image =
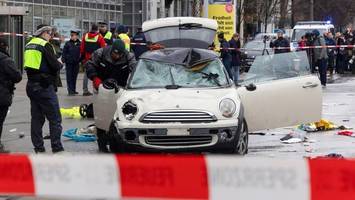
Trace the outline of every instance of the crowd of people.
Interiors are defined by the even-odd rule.
[[[328,74],[332,76],[335,73],[339,74],[343,74],[347,71],[352,71],[352,73],[355,73],[355,67],[353,61],[353,57],[355,54],[355,48],[351,47],[339,47],[342,45],[355,45],[355,32],[351,28],[347,28],[347,31],[344,33],[337,32],[335,35],[331,32],[320,33],[319,30],[314,30],[304,35],[299,42],[299,50],[302,50],[302,47],[316,46],[323,46],[322,48],[306,49],[309,57],[311,68],[312,73],[316,72],[317,66],[319,72],[322,85],[326,87],[327,75]]]

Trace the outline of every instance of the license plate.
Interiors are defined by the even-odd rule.
[[[190,135],[189,131],[186,129],[168,129],[167,135],[177,136],[186,135]]]

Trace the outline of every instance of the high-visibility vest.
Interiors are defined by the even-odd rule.
[[[95,51],[100,48],[100,46],[98,42],[99,34],[97,35],[93,38],[89,38],[87,33],[85,36],[85,51],[89,53],[93,53]]]
[[[119,34],[119,38],[124,42],[126,50],[129,51],[130,51],[130,39],[128,35],[124,33],[120,33],[122,34]]]
[[[29,69],[40,70],[44,63],[42,58],[44,50],[45,45],[49,42],[39,37],[34,37],[34,38],[30,40],[30,42],[26,45],[25,49],[24,58],[24,68],[26,69],[31,68]]]
[[[112,36],[113,36],[112,32],[108,31],[107,31],[104,37],[104,39],[107,45],[111,45],[112,43]]]

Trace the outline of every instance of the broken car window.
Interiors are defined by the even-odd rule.
[[[153,61],[141,59],[138,64],[130,82],[129,88],[163,88],[169,85],[176,85],[180,87],[215,87],[224,86],[228,85],[228,80],[223,67],[222,63],[217,58],[213,61],[208,63],[204,66],[197,69],[195,68],[187,68],[182,65],[164,63]]]
[[[257,56],[253,64],[243,80],[243,84],[254,83],[258,83],[276,80],[291,78],[308,75],[310,74],[310,67],[306,51],[301,51],[297,52],[294,52],[278,54],[271,55]]]

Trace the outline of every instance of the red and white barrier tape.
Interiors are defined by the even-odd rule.
[[[285,50],[293,49],[297,50],[316,49],[327,48],[331,49],[340,48],[355,48],[355,45],[329,45],[327,46],[314,46],[296,47],[292,47],[294,48],[288,47],[284,47],[268,48],[264,48],[267,50]],[[0,36],[8,36],[27,37],[32,37],[32,35],[30,35],[27,33],[14,33],[4,32],[0,32]],[[241,50],[256,51],[260,51],[264,50],[265,49],[254,48],[217,48],[217,49],[241,51]],[[149,45],[146,43],[136,43],[132,42],[131,45],[144,46]],[[61,38],[56,37],[54,38],[51,39],[57,40],[61,40]]]
[[[0,155],[0,195],[17,195],[53,198],[76,199],[120,199],[124,198],[165,199],[203,199],[230,200],[239,199],[258,200],[262,199],[285,200],[318,200],[355,199],[355,160],[337,160],[327,159],[305,160],[282,160],[259,158],[237,158],[233,156],[224,156],[154,155],[106,155],[102,156],[96,155],[68,156]]]

